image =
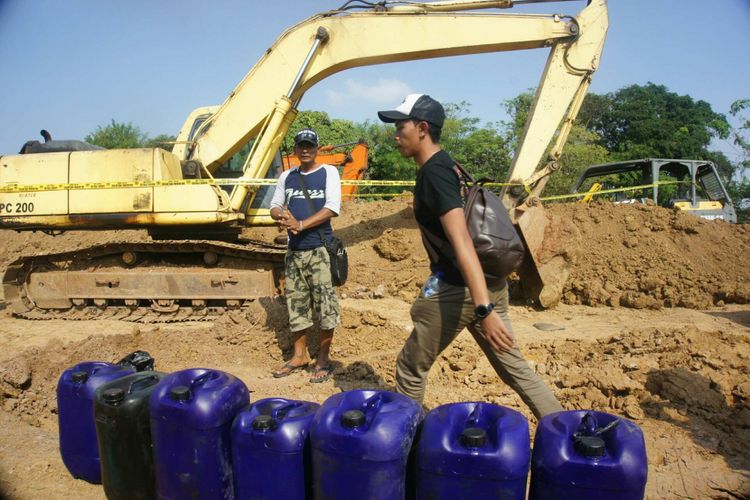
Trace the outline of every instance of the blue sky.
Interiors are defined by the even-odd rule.
[[[0,154],[15,154],[27,139],[40,139],[39,129],[48,128],[56,139],[79,139],[111,120],[134,123],[149,135],[176,134],[188,113],[197,106],[221,103],[283,30],[314,13],[339,7],[345,0],[284,0],[280,1],[206,0],[0,0]],[[591,92],[607,93],[631,84],[658,83],[674,92],[709,102],[715,112],[728,113],[730,104],[738,98],[750,98],[750,0],[609,0],[610,30],[599,71],[594,76]],[[334,75],[312,88],[303,99],[301,109],[325,110],[332,117],[357,121],[376,120],[375,111],[395,106],[409,92],[425,92],[444,102],[469,102],[471,114],[488,123],[506,119],[501,103],[536,85],[546,57],[546,50],[458,57],[359,68]],[[574,14],[585,5],[582,1],[522,6],[521,12]],[[715,144],[722,150],[734,157],[730,144]]]

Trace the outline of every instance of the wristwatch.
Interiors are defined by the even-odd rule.
[[[491,303],[486,304],[482,304],[475,307],[474,312],[475,316],[479,319],[483,319],[487,317],[491,313],[495,306]]]

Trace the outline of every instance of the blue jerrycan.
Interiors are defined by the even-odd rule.
[[[425,418],[417,446],[417,499],[453,500],[510,499],[525,500],[530,456],[529,428],[527,419],[519,412],[493,404],[478,402],[466,402],[443,405],[430,411]]]
[[[235,496],[237,500],[262,498],[269,499],[302,500],[311,497],[311,464],[309,430],[313,418],[320,405],[315,403],[277,398],[268,398],[256,402],[239,412],[234,421],[231,434],[232,462],[235,484]]]
[[[95,391],[100,385],[135,372],[135,368],[115,365],[105,362],[84,362],[64,371],[58,382],[57,390],[58,419],[60,450],[63,462],[70,473],[75,477],[96,484],[101,483],[100,457],[97,440],[94,416],[94,399]]]
[[[142,371],[109,382],[100,386],[95,393],[94,413],[101,460],[102,480],[104,491],[108,500],[149,500],[155,498],[155,483],[149,413],[149,397],[165,374],[151,371]]]
[[[372,499],[376,500],[403,499],[406,493],[407,462],[414,439],[423,415],[420,405],[408,397],[387,391],[353,390],[332,396],[325,401],[314,417],[310,431],[313,459],[313,486],[314,498],[330,500],[339,499]]]
[[[559,499],[604,500],[640,500],[644,498],[648,465],[644,438],[641,429],[634,423],[610,414],[594,411],[581,410],[557,412],[540,419],[535,437],[531,468],[530,499],[541,500]]]
[[[218,370],[197,368],[179,371],[166,376],[151,394],[149,405],[155,469],[157,499],[233,499],[233,485],[230,443],[231,425],[237,413],[249,403],[249,392],[244,383],[232,375]]]

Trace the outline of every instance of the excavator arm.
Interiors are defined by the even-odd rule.
[[[608,26],[607,0],[592,0],[577,16],[517,14],[484,12],[485,9],[509,8],[514,4],[511,0],[440,2],[386,7],[364,12],[333,11],[314,16],[286,31],[268,50],[211,118],[203,124],[189,150],[188,157],[200,161],[209,172],[213,171],[253,137],[256,141],[243,177],[250,180],[264,177],[273,155],[296,114],[296,107],[306,90],[327,76],[352,67],[440,57],[541,48],[551,49],[526,128],[513,161],[510,181],[526,186],[537,183],[556,167],[553,160],[537,173],[537,166],[554,136],[559,131],[550,157],[558,157],[599,60]],[[248,192],[247,188],[238,185],[232,195],[232,208],[239,210]],[[526,193],[508,194],[514,206]]]

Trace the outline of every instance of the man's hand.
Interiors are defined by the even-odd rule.
[[[511,352],[515,346],[515,340],[513,335],[505,326],[500,317],[496,312],[492,311],[488,316],[481,321],[482,330],[486,338],[494,350],[501,352]]]
[[[285,229],[289,230],[293,234],[298,234],[303,229],[301,222],[294,217],[289,210],[283,209],[280,217],[278,220],[278,224]]]

